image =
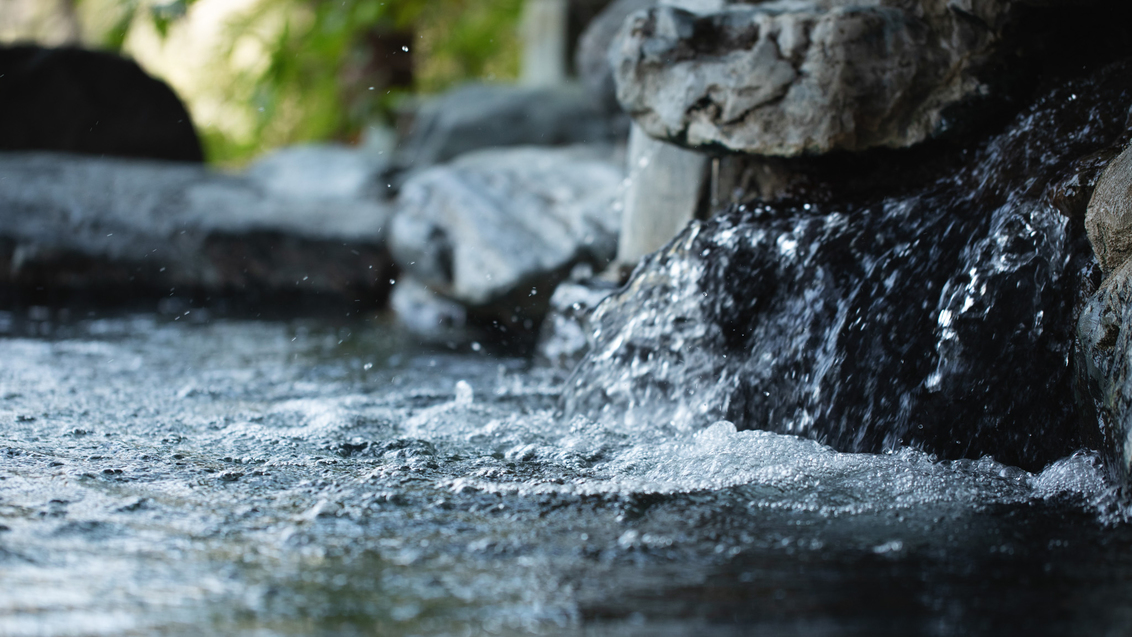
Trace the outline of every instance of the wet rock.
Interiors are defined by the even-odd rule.
[[[862,4],[838,0],[731,5],[720,11],[701,15],[673,7],[658,6],[633,15],[622,28],[610,53],[620,103],[650,135],[696,147],[706,146],[762,155],[785,156],[879,147],[907,147],[948,129],[948,108],[985,97],[992,90],[984,77],[994,58],[1011,2],[969,2],[961,6],[941,0],[906,2],[879,0]]]
[[[1096,184],[1094,192],[1089,202],[1085,219],[1086,229],[1096,257],[1106,275],[1112,273],[1132,255],[1132,149],[1126,149],[1107,165]]]
[[[625,175],[611,146],[579,146],[560,149],[528,148],[489,150],[463,156],[449,165],[433,167],[412,177],[403,188],[391,229],[390,246],[397,263],[405,272],[441,294],[476,311],[505,315],[538,316],[544,311],[550,290],[578,263],[590,263],[600,269],[614,257],[619,217],[613,206]]]
[[[49,150],[101,155],[202,162],[203,154],[189,114],[174,92],[164,83],[147,75],[136,63],[112,54],[73,48],[50,48],[23,45],[0,47],[0,151]]]
[[[387,209],[378,202],[359,199],[308,199],[272,194],[247,178],[210,172],[199,165],[91,158],[57,154],[17,153],[0,156],[0,263],[0,305],[53,301],[104,303],[176,295],[191,297],[229,297],[241,303],[318,296],[339,299],[353,306],[370,307],[384,303],[391,264],[384,242]]]
[[[459,88],[421,106],[410,133],[399,146],[396,163],[402,168],[419,169],[447,161],[462,154],[483,148],[528,145],[562,145],[611,141],[619,136],[616,127],[578,86],[542,88],[474,84]]]
[[[1132,251],[1129,223],[1132,219],[1129,199],[1132,188],[1132,153],[1127,147],[1121,152],[1099,153],[1097,161],[1115,155],[1098,179],[1085,216],[1085,223],[1092,248],[1105,278],[1081,310],[1077,324],[1078,362],[1081,370],[1080,384],[1084,391],[1082,399],[1089,408],[1084,428],[1090,445],[1105,452],[1110,470],[1125,485],[1132,474],[1132,363],[1129,336],[1132,332],[1132,262],[1128,258]]]
[[[1132,473],[1132,360],[1129,356],[1132,346],[1128,341],[1132,326],[1132,262],[1126,261],[1108,277],[1082,309],[1077,325],[1077,335],[1081,373],[1081,384],[1086,392],[1084,398],[1092,409],[1091,418],[1083,418],[1090,445],[1107,453],[1110,470],[1125,482]]]
[[[1065,455],[1081,444],[1071,368],[1074,308],[1090,277],[1092,257],[1083,231],[1046,200],[1046,186],[1063,176],[1073,161],[1106,148],[1121,135],[1132,92],[1125,63],[1042,96],[1001,134],[970,150],[963,164],[887,198],[744,207],[691,226],[663,250],[647,258],[626,288],[601,305],[592,318],[594,345],[563,394],[566,412],[635,428],[701,428],[723,418],[740,426],[809,436],[843,450],[871,451],[911,444],[948,458],[991,456],[1011,464],[1034,469]]]
[[[401,324],[417,334],[441,334],[448,330],[463,328],[467,322],[467,312],[464,306],[440,295],[412,277],[404,276],[394,286],[390,298],[390,306],[398,318]]]
[[[555,290],[550,300],[548,314],[540,329],[540,336],[536,351],[538,359],[543,363],[564,370],[570,370],[578,363],[589,349],[589,328],[588,319],[598,305],[616,291],[616,285],[611,282],[595,278],[587,278],[583,280],[571,280],[561,283]]]

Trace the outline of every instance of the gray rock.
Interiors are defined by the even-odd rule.
[[[877,147],[907,147],[946,129],[945,108],[985,95],[989,89],[978,77],[993,55],[1011,2],[926,0],[911,2],[900,0],[779,0],[751,5],[737,5],[703,15],[662,5],[635,14],[625,23],[610,52],[620,103],[650,135],[696,147],[706,146],[762,155],[786,156]]]
[[[723,0],[614,0],[602,9],[587,25],[578,40],[574,55],[575,68],[581,81],[596,103],[613,113],[621,111],[616,96],[616,87],[609,58],[609,51],[618,32],[628,17],[637,11],[657,5],[673,6],[690,11],[701,12],[717,10],[724,6]]]
[[[656,0],[615,0],[600,13],[586,28],[579,39],[575,53],[575,67],[580,80],[595,102],[610,111],[619,111],[620,107],[616,98],[616,87],[608,54],[614,38],[629,15],[656,4]]]
[[[459,88],[421,106],[416,115],[412,130],[400,145],[395,163],[402,168],[419,169],[449,160],[462,154],[482,148],[527,145],[564,145],[588,142],[595,143],[614,140],[618,136],[616,126],[588,97],[580,87],[574,86],[544,88],[473,84]]]
[[[199,165],[96,158],[40,153],[0,154],[0,258],[11,266],[0,270],[0,288],[111,292],[126,297],[157,293],[167,297],[171,288],[213,295],[329,294],[368,306],[381,305],[387,292],[390,259],[384,245],[388,209],[376,201],[307,199],[274,195],[247,178],[211,172]]]
[[[274,196],[310,199],[361,199],[385,196],[386,185],[378,179],[388,164],[389,157],[338,144],[310,144],[278,150],[256,161],[247,169],[247,176],[264,190]]]
[[[1108,164],[1097,183],[1086,212],[1085,224],[1089,239],[1103,272],[1107,275],[1113,272],[1132,255],[1132,147],[1125,150]]]
[[[539,341],[536,348],[537,357],[543,363],[564,370],[572,369],[585,355],[590,347],[588,318],[596,307],[616,290],[617,286],[610,282],[594,278],[565,281],[556,288],[549,302],[549,311],[540,329]]]
[[[390,306],[402,324],[415,333],[429,335],[440,335],[451,329],[463,328],[466,324],[467,318],[465,307],[443,297],[411,277],[402,277],[394,286],[390,298]]]
[[[527,86],[557,86],[565,83],[568,71],[566,62],[569,15],[569,8],[567,0],[526,0],[523,4],[523,15],[521,21],[523,48],[520,82]]]
[[[474,309],[496,306],[509,313],[512,308],[535,315],[544,310],[550,290],[576,263],[589,262],[601,267],[614,257],[619,220],[613,204],[619,196],[624,174],[613,148],[606,146],[577,146],[566,148],[522,148],[487,150],[466,155],[448,165],[434,167],[416,174],[404,186],[391,228],[390,247],[401,269],[442,294]]]
[[[661,248],[680,232],[696,215],[707,181],[708,157],[703,154],[651,138],[634,124],[631,132],[628,153],[628,186],[625,193],[617,258],[622,264],[635,264],[640,258]]]

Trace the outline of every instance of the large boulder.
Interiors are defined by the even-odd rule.
[[[214,173],[194,164],[94,158],[46,153],[0,154],[0,264],[0,305],[45,301],[111,302],[174,294],[191,298],[229,298],[238,302],[275,299],[289,301],[299,297],[331,297],[358,308],[382,306],[388,291],[391,261],[384,244],[388,209],[378,202],[360,199],[315,199],[273,194],[246,177]]]
[[[403,187],[391,229],[390,247],[398,265],[411,276],[474,311],[525,320],[541,314],[554,287],[576,265],[584,262],[603,268],[615,255],[619,217],[614,207],[624,179],[622,160],[609,146],[577,146],[565,148],[520,148],[487,150],[463,156],[449,164],[416,173]]]
[[[620,103],[650,135],[696,147],[713,147],[759,155],[785,156],[913,145],[951,127],[950,110],[986,96],[993,89],[989,79],[1013,3],[984,0],[954,2],[947,0],[783,0],[730,6],[705,15],[662,5],[634,14],[623,27],[610,53]]]
[[[38,150],[185,161],[202,161],[203,155],[190,115],[172,90],[164,83],[149,76],[134,62],[108,53],[71,48],[51,48],[24,45],[0,48],[0,151]]]
[[[503,85],[469,84],[425,103],[419,108],[410,132],[399,145],[396,162],[400,168],[419,169],[447,161],[465,153],[483,148],[528,145],[550,146],[612,141],[620,135],[615,123],[591,101],[582,89],[576,86],[537,88]]]

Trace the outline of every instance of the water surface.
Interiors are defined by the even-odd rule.
[[[463,342],[426,348],[380,320],[333,324],[327,321],[194,321],[191,313],[176,320],[144,315],[54,323],[4,315],[0,353],[0,635],[233,634],[237,635],[496,634],[987,634],[1118,634],[1132,616],[1132,534],[1121,523],[1094,457],[1080,453],[1036,474],[984,460],[941,462],[910,448],[887,454],[845,454],[794,436],[736,429],[725,421],[686,431],[663,422],[633,426],[560,416],[561,374]]]

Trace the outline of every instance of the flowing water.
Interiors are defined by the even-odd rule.
[[[173,320],[144,315],[59,322],[0,314],[0,424],[0,635],[238,634],[641,634],[996,634],[1002,631],[1044,634],[1117,634],[1132,616],[1132,541],[1094,455],[1075,454],[1036,474],[985,460],[939,461],[911,448],[883,454],[846,454],[795,436],[736,429],[724,421],[690,432],[560,416],[561,375],[468,343],[421,347],[384,322]]]
[[[1080,179],[1081,158],[1107,151],[1123,137],[1132,96],[1128,63],[1064,85],[1043,97],[983,144],[963,149],[959,163],[915,188],[847,201],[741,206],[689,227],[666,248],[646,258],[626,288],[595,311],[593,350],[577,369],[566,394],[567,412],[642,428],[664,426],[684,432],[724,418],[741,426],[804,435],[846,451],[875,452],[910,445],[950,458],[986,456],[1036,470],[1091,441],[1098,427],[1079,413],[1073,386],[1074,313],[1099,280],[1084,229],[1084,202],[1059,210],[1056,184]]]
[[[1132,97],[1121,66],[1053,92],[928,187],[879,199],[741,208],[694,226],[640,268],[629,285],[595,310],[592,351],[571,376],[468,340],[423,346],[385,320],[212,320],[199,308],[180,314],[64,317],[44,307],[0,316],[0,635],[454,635],[479,634],[652,635],[870,635],[1125,634],[1132,620],[1132,536],[1125,505],[1096,453],[1076,450],[1086,440],[1072,390],[1072,315],[1096,278],[1077,218],[1060,216],[1045,189],[1060,179],[1078,180],[1072,161],[1116,142]]]

